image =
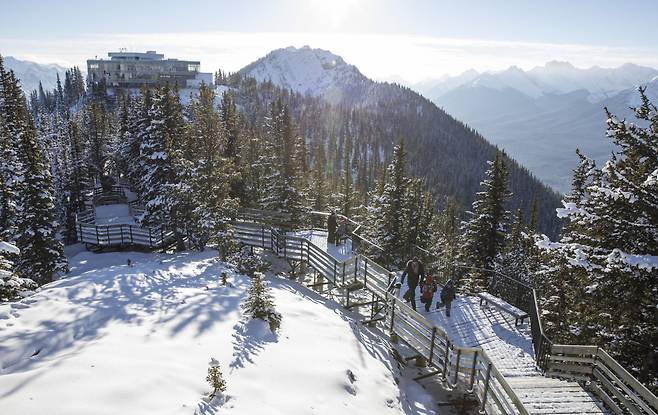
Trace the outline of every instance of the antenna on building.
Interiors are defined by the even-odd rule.
[[[128,50],[124,47],[122,47],[118,50],[121,52],[125,52]]]

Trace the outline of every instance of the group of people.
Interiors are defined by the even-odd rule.
[[[335,211],[332,211],[328,218],[327,222],[328,238],[328,242],[336,245],[340,245],[343,238],[348,236],[347,233],[347,220],[343,216],[339,222]]]
[[[428,313],[432,304],[434,294],[438,289],[438,285],[431,275],[426,275],[424,266],[418,257],[413,257],[406,265],[401,277],[401,283],[402,285],[407,277],[407,290],[403,296],[406,301],[411,303],[412,308],[416,311],[416,290],[420,284],[421,294],[420,299]],[[441,291],[440,300],[436,305],[437,309],[445,305],[446,316],[450,318],[451,304],[456,296],[453,281],[449,279]]]
[[[407,290],[403,296],[406,301],[411,303],[412,308],[416,311],[416,290],[420,285],[421,293],[420,301],[424,304],[425,312],[429,312],[433,301],[434,293],[438,290],[438,286],[431,275],[426,275],[424,266],[417,256],[407,262],[401,277],[401,284],[404,284],[405,278],[407,278]],[[347,220],[343,216],[339,222],[335,211],[332,211],[327,220],[328,242],[340,246],[342,238],[347,236]],[[437,310],[445,305],[446,316],[450,318],[451,304],[456,295],[453,282],[450,278],[441,291],[440,300],[436,305]]]

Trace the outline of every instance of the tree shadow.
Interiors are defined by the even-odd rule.
[[[33,297],[44,307],[43,302],[53,303],[53,313],[43,315],[34,329],[34,324],[24,328],[16,326],[7,328],[0,332],[0,367],[3,373],[15,373],[27,371],[44,360],[67,353],[74,355],[92,341],[100,339],[105,335],[104,329],[114,323],[141,325],[147,320],[154,325],[165,325],[171,337],[175,337],[183,330],[190,327],[195,328],[197,337],[219,322],[225,321],[238,306],[243,290],[242,280],[247,278],[223,267],[216,259],[216,252],[209,250],[203,253],[184,252],[171,255],[165,254],[156,255],[131,252],[117,252],[101,254],[83,254],[81,261],[86,262],[77,268],[81,273],[51,283]],[[227,271],[234,287],[229,290],[218,285],[220,271]],[[46,297],[49,290],[65,290],[65,302],[58,296]],[[133,259],[135,265],[130,267],[126,264],[127,257]],[[99,269],[94,268],[93,262],[99,263]],[[0,396],[7,396],[20,388]],[[19,319],[22,308],[18,307]]]

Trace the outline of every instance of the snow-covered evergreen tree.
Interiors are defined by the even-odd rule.
[[[462,288],[470,292],[486,289],[490,282],[491,272],[494,268],[494,261],[504,245],[505,235],[509,213],[504,206],[511,195],[509,188],[507,170],[502,153],[498,152],[486,173],[485,180],[481,183],[482,191],[477,193],[477,197],[474,201],[470,219],[463,223],[462,246],[462,262],[472,269],[462,283]]]
[[[36,130],[29,115],[16,80],[14,79],[12,91],[15,100],[23,102],[16,113],[7,115],[18,125],[17,134],[13,138],[18,151],[18,160],[20,164],[22,181],[19,185],[20,192],[16,239],[16,244],[21,252],[17,265],[17,270],[20,277],[32,279],[41,284],[50,282],[55,274],[66,270],[66,259],[63,254],[63,247],[57,236],[59,225],[55,219],[55,208],[53,194],[52,178],[37,136]]]
[[[31,279],[19,277],[14,271],[14,266],[11,257],[19,257],[20,252],[16,246],[0,240],[0,303],[13,300],[18,298],[23,294],[27,293],[36,288],[36,283]]]
[[[19,112],[21,104],[20,94],[16,89],[18,85],[12,72],[5,69],[0,55],[0,160],[3,160],[0,164],[0,238],[12,242],[16,239],[17,216],[19,186],[22,179],[21,169],[16,146],[16,138],[20,133],[22,127],[19,120],[14,117]]]
[[[232,178],[237,174],[232,159],[225,157],[226,151],[225,146],[227,142],[224,123],[214,108],[215,93],[210,87],[202,86],[199,91],[199,97],[190,105],[190,121],[186,128],[188,136],[185,165],[179,166],[183,170],[178,174],[184,178],[181,183],[193,197],[191,235],[196,247],[202,250],[210,239],[217,244],[223,257],[228,253],[226,247],[231,238],[230,229],[230,219],[235,215],[238,205],[238,199],[231,197],[231,188]]]
[[[641,105],[635,109],[636,123],[620,120],[608,112],[608,135],[616,145],[616,150],[609,161],[601,168],[593,168],[590,163],[583,163],[586,167],[576,171],[573,191],[570,198],[563,200],[564,208],[558,210],[558,215],[568,221],[560,241],[554,244],[545,239],[539,243],[557,257],[555,275],[570,278],[567,282],[575,286],[574,296],[567,297],[567,308],[571,306],[570,301],[586,303],[587,312],[582,315],[587,324],[583,332],[576,334],[603,346],[614,354],[643,382],[656,382],[658,370],[658,326],[656,322],[656,300],[658,293],[658,190],[658,111],[646,96],[644,90],[640,89]],[[553,283],[560,283],[556,277]],[[583,278],[582,282],[573,278]]]
[[[243,304],[243,308],[245,312],[255,319],[260,319],[268,322],[272,332],[276,332],[280,326],[282,316],[276,311],[274,301],[269,289],[265,284],[263,280],[263,274],[257,271],[251,279],[251,285],[248,291],[248,295]]]

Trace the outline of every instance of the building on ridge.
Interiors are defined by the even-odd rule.
[[[139,88],[144,85],[151,86],[169,84],[176,85],[180,88],[198,88],[201,84],[212,85],[213,78],[211,73],[200,73],[200,61],[189,61],[170,58],[165,59],[164,55],[155,51],[139,52],[132,52],[120,51],[108,53],[109,59],[93,59],[87,60],[88,79],[90,83],[97,83],[105,80],[107,87],[120,88]]]

